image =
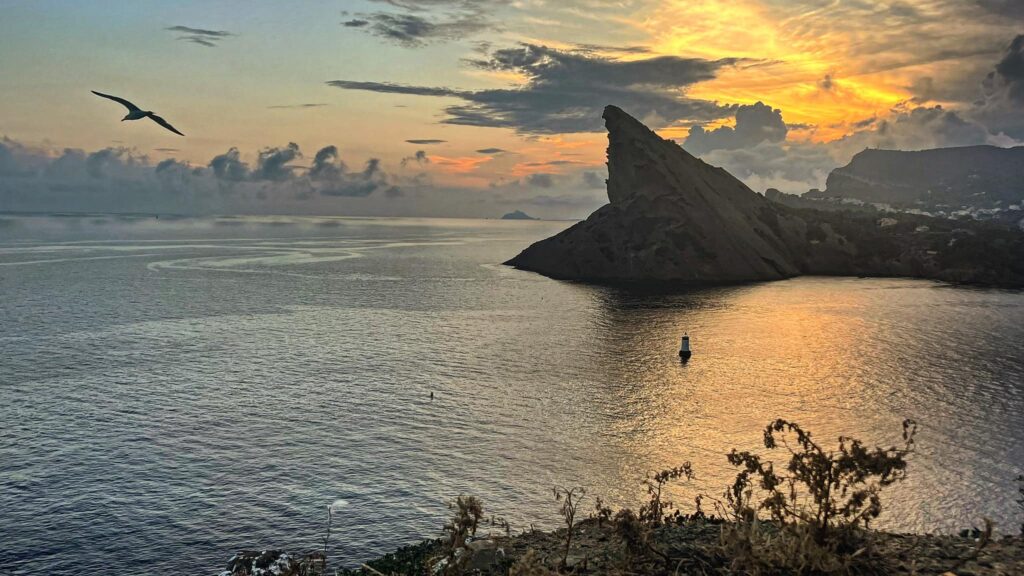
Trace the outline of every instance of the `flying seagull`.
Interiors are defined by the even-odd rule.
[[[164,119],[150,111],[144,111],[132,103],[122,98],[93,91],[93,94],[119,103],[126,107],[129,112],[122,120],[137,120],[145,118],[149,118],[165,128],[179,135],[184,136],[184,134],[180,132]]]

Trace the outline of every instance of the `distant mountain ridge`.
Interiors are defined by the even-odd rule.
[[[609,203],[565,231],[530,246],[505,264],[554,278],[598,282],[649,282],[699,285],[782,279],[804,274],[859,276],[903,276],[1024,287],[1024,232],[994,223],[968,222],[910,214],[880,215],[870,211],[827,211],[783,205],[756,193],[722,168],[707,165],[670,140],[665,140],[617,107],[608,106],[603,113],[609,137],[607,190]]]
[[[983,145],[977,146],[910,151],[867,149],[854,156],[850,163],[831,172],[826,180],[826,190],[809,192],[804,196],[810,198],[851,198],[872,203],[882,203],[903,208],[919,208],[933,210],[944,207],[953,209],[966,208],[996,208],[1024,202],[1024,146],[1010,148]]]

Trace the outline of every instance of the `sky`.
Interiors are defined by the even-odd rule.
[[[72,2],[7,0],[0,8],[0,211],[294,214],[494,217],[516,209],[546,218],[581,218],[607,201],[604,190],[606,138],[600,116],[604,105],[615,104],[710,163],[724,167],[759,192],[771,187],[797,194],[823,185],[828,173],[865,148],[912,149],[983,144],[1013,146],[1024,142],[1024,0],[557,0],[390,0],[279,2]],[[123,123],[124,107],[91,94],[92,90],[121,96],[163,117],[187,136],[177,136],[147,119]]]

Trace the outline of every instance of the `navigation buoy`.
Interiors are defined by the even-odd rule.
[[[682,360],[685,361],[691,357],[691,353],[689,337],[685,332],[681,340],[681,346],[679,351],[679,355]]]

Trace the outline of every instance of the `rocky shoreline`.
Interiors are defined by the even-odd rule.
[[[722,553],[722,535],[724,523],[710,519],[695,519],[656,528],[651,535],[649,553],[641,555],[629,551],[613,522],[590,518],[573,527],[573,543],[564,566],[559,570],[565,545],[567,528],[554,531],[529,531],[515,536],[499,531],[470,539],[455,554],[462,564],[460,574],[539,576],[559,574],[619,575],[630,574],[746,574],[730,567],[730,558]],[[870,547],[871,562],[852,573],[978,576],[1007,576],[1024,574],[1024,539],[1020,536],[993,537],[982,546],[983,535],[976,532],[959,536],[899,534],[871,531],[865,535]],[[407,546],[355,568],[337,569],[337,574],[344,576],[415,575],[442,573],[446,551],[443,539],[434,539]],[[323,553],[319,551],[305,556],[294,556],[278,551],[251,551],[237,553],[221,576],[291,576],[323,574]]]
[[[824,210],[811,208],[808,200],[797,206],[777,202],[756,193],[726,171],[701,161],[670,140],[665,140],[619,108],[608,106],[603,113],[609,137],[607,194],[610,202],[582,221],[552,237],[536,242],[504,264],[557,279],[597,283],[659,283],[677,286],[708,285],[777,280],[802,275],[904,277],[1013,288],[1024,287],[1024,232],[1015,224],[961,218],[956,220],[908,213],[873,213],[862,210]]]

